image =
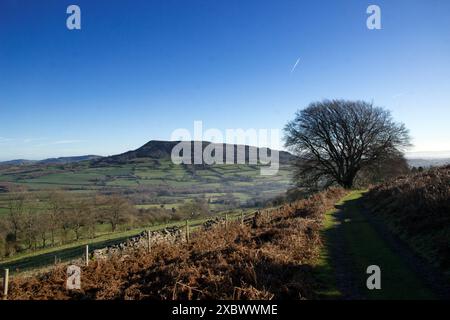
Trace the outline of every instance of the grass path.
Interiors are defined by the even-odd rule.
[[[398,255],[381,234],[379,234],[363,212],[362,199],[363,191],[353,191],[336,204],[336,209],[327,212],[324,223],[323,236],[325,243],[317,267],[317,275],[322,286],[318,296],[327,299],[432,299],[436,297],[422,279],[404,259]],[[369,276],[366,272],[367,266],[376,265],[381,268],[381,290],[369,290],[366,286],[366,281]]]

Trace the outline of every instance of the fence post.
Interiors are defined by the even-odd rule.
[[[86,245],[85,250],[85,263],[87,267],[89,264],[89,245]]]
[[[149,253],[150,253],[151,247],[150,234],[150,230],[147,230],[147,248]]]
[[[186,220],[186,240],[188,244],[190,239],[189,230],[189,222],[190,221]]]
[[[9,281],[9,269],[4,269],[3,289],[3,299],[6,300],[7,300],[8,291]]]

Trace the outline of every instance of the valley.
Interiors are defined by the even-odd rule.
[[[75,194],[88,196],[98,192],[105,194],[119,193],[126,196],[138,209],[159,207],[176,208],[191,199],[198,197],[205,198],[214,212],[239,206],[252,207],[259,206],[285,192],[291,185],[290,162],[284,161],[281,165],[277,175],[269,176],[260,176],[259,171],[260,165],[238,164],[206,165],[182,165],[173,164],[170,158],[170,149],[166,150],[162,142],[152,142],[135,151],[136,156],[131,158],[128,154],[125,161],[121,155],[87,161],[75,162],[63,164],[45,163],[26,165],[0,165],[0,187],[7,188],[12,191],[18,188],[22,188],[30,192],[35,193],[51,190],[65,190]],[[5,194],[0,193],[0,214],[6,214]],[[150,144],[152,150],[147,150]]]
[[[68,258],[78,254],[76,248],[86,243],[99,247],[108,243],[113,243],[148,229],[161,229],[167,226],[181,224],[186,219],[197,222],[246,210],[253,210],[266,206],[283,198],[287,190],[292,187],[292,155],[282,152],[280,167],[276,175],[265,176],[260,174],[261,165],[240,164],[236,163],[211,165],[174,164],[169,156],[175,142],[151,141],[139,149],[108,157],[91,156],[49,159],[37,162],[14,162],[0,165],[0,235],[0,254],[8,265],[17,269],[46,265],[56,256]]]

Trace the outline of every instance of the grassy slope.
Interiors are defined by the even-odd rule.
[[[347,270],[348,274],[357,286],[358,292],[369,299],[429,299],[434,298],[433,294],[426,288],[422,282],[406,264],[391,250],[387,244],[368,222],[361,213],[361,204],[359,200],[364,192],[354,191],[348,195],[337,205],[338,209],[328,212],[325,222],[323,234],[326,242],[330,230],[337,227],[340,231],[340,235],[344,237],[344,250],[345,258],[350,259],[351,270]],[[342,294],[337,287],[335,278],[329,275],[334,273],[334,268],[331,259],[330,244],[325,243],[321,257],[318,262],[318,274],[324,287],[321,293],[326,298],[340,298]],[[367,276],[366,268],[370,265],[378,265],[381,269],[381,290],[367,290],[366,285]],[[342,214],[341,219],[337,218],[338,214]]]
[[[91,251],[124,242],[129,238],[137,235],[146,230],[154,231],[163,229],[167,227],[176,226],[181,227],[185,226],[185,221],[158,225],[150,227],[143,227],[123,232],[111,233],[99,236],[94,239],[86,239],[65,245],[57,246],[17,255],[12,258],[0,261],[0,269],[9,268],[11,272],[32,270],[48,266],[54,263],[56,257],[60,262],[68,261],[79,258],[84,254],[84,248],[86,244],[89,244]],[[191,230],[194,230],[209,218],[201,218],[199,219],[190,220]],[[240,219],[240,212],[235,212],[228,215],[229,220]],[[247,215],[250,211],[245,212]]]
[[[334,189],[294,203],[290,206],[284,206],[265,211],[251,222],[244,225],[237,223],[230,223],[226,229],[222,224],[210,230],[196,232],[189,243],[181,242],[156,244],[150,252],[143,250],[134,250],[125,256],[110,259],[105,261],[95,261],[86,266],[82,266],[82,291],[66,291],[64,284],[67,277],[66,268],[63,264],[52,269],[38,277],[14,277],[10,284],[10,299],[149,299],[275,299],[284,299],[315,298],[314,289],[315,278],[311,276],[311,264],[318,252],[321,213],[330,208],[343,195],[342,190]]]

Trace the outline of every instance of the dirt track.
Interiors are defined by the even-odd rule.
[[[338,285],[344,299],[433,299],[437,298],[449,299],[447,283],[438,270],[419,257],[403,242],[388,231],[384,223],[367,212],[363,205],[364,199],[360,197],[361,192],[356,192],[341,204],[333,215],[336,219],[336,225],[330,232],[330,238],[333,243],[330,247],[332,259],[336,273]],[[366,268],[372,264],[379,265],[382,271],[382,290],[368,290],[365,283],[367,277]]]

